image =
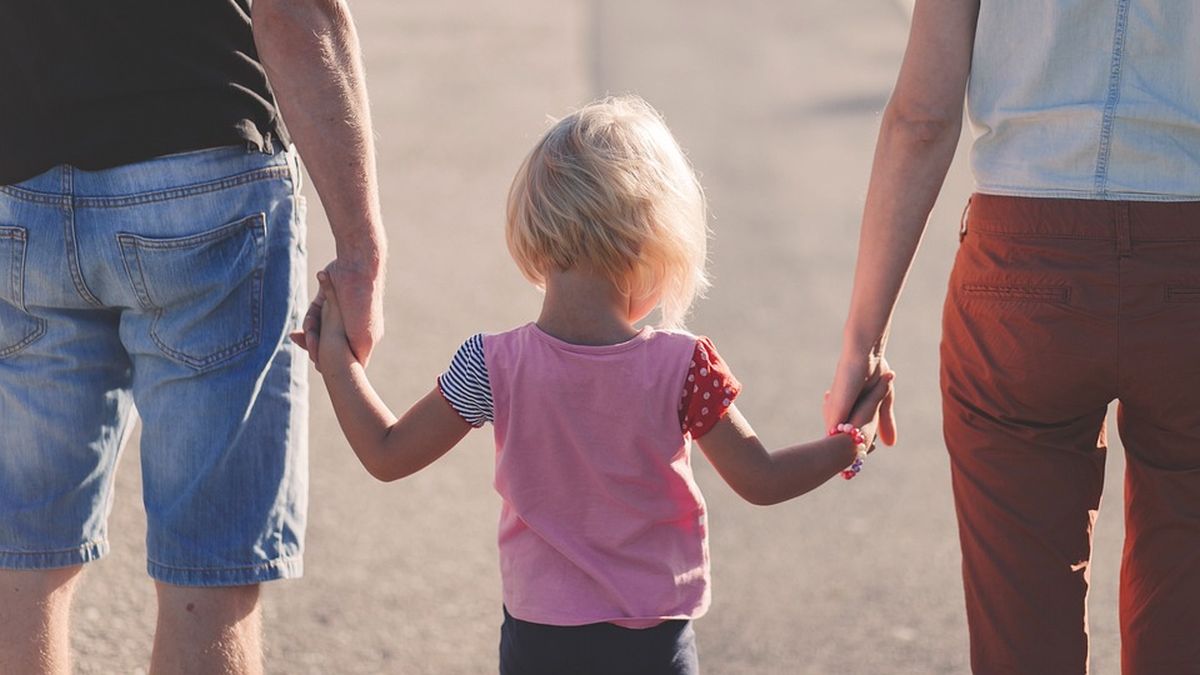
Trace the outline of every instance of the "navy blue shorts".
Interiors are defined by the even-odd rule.
[[[629,629],[606,623],[577,626],[554,626],[528,622],[512,617],[505,607],[500,644],[500,675],[699,675],[699,668],[693,627],[691,620],[671,620],[647,629]]]

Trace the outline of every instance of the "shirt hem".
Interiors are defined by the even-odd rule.
[[[1188,195],[1149,193],[1125,191],[1105,191],[1065,189],[1041,189],[984,185],[976,184],[974,191],[978,193],[997,196],[1110,201],[1180,202],[1200,201],[1200,194]]]
[[[511,616],[525,622],[556,626],[579,626],[603,623],[610,623],[624,627],[635,627],[628,624],[637,624],[636,628],[649,628],[667,621],[681,620],[686,621],[698,619],[706,614],[708,607],[702,606],[693,611],[667,615],[635,617],[616,615],[602,615],[583,617],[575,616],[571,617],[533,613],[529,613],[519,609],[514,611],[514,607],[505,602],[507,610]]]

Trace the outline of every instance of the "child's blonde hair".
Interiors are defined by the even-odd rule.
[[[639,97],[628,95],[597,100],[556,122],[537,143],[519,168],[508,196],[506,235],[509,251],[526,278],[542,289],[549,271],[581,266],[604,275],[623,292],[638,299],[659,295],[663,326],[678,328],[696,296],[707,288],[706,263],[707,232],[704,195],[691,166],[658,112]]]

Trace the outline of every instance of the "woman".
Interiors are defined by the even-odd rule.
[[[1107,404],[1119,398],[1118,425],[1127,452],[1126,533],[1120,596],[1123,671],[1128,674],[1200,673],[1200,426],[1200,353],[1195,349],[1200,331],[1200,39],[1200,7],[1170,0],[1007,0],[1000,2],[917,0],[907,52],[882,124],[863,219],[858,261],[842,353],[825,411],[829,424],[844,419],[867,377],[883,369],[891,313],[959,139],[964,91],[974,134],[971,165],[976,179],[946,300],[942,348],[943,421],[959,524],[973,672],[1065,675],[1086,672],[1088,654],[1086,609],[1092,529],[1102,489]],[[895,442],[895,427],[888,404],[880,428],[884,442]]]

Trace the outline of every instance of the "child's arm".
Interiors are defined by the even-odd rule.
[[[854,461],[856,448],[849,435],[840,433],[820,440],[792,446],[771,452],[766,449],[735,405],[730,405],[727,415],[696,441],[705,455],[732,489],[749,502],[758,505],[777,504],[809,492],[840,473]],[[862,430],[868,439],[874,439],[880,403],[891,390],[893,375],[889,372],[875,381],[856,405],[848,422]]]
[[[449,404],[436,387],[419,401],[398,420],[382,401],[368,380],[364,369],[352,351],[346,338],[336,293],[324,271],[318,275],[324,300],[318,345],[320,352],[318,363],[338,421],[352,449],[370,474],[381,481],[393,481],[416,472],[430,464],[454,447],[472,428]]]

